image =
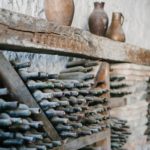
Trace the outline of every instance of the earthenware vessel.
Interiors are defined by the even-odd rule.
[[[108,26],[108,17],[105,11],[104,12],[104,7],[105,3],[104,2],[98,3],[100,2],[95,2],[94,5],[94,9],[89,18],[89,29],[91,33],[101,36],[105,36],[106,31]]]
[[[74,1],[72,0],[45,0],[45,14],[48,21],[54,22],[60,25],[63,25],[70,26],[72,22],[74,14]]]
[[[125,35],[122,27],[124,20],[124,15],[123,17],[122,13],[118,12],[114,12],[112,15],[112,21],[110,27],[109,27],[106,35],[107,37],[116,41],[125,42]]]

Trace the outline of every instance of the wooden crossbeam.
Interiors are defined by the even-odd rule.
[[[20,102],[25,104],[31,107],[35,107],[38,108],[39,106],[34,99],[21,79],[17,73],[9,62],[4,56],[1,52],[0,54],[0,76],[1,82],[3,82],[7,87],[10,92],[10,94],[12,97],[12,98],[16,99]],[[60,138],[57,133],[56,131],[48,119],[45,115],[43,111],[41,109],[41,113],[38,115],[34,116],[36,120],[43,121],[44,125],[44,128],[46,132],[47,132],[51,139],[55,140],[59,140]]]
[[[122,107],[127,105],[127,103],[125,99],[123,98],[111,98],[110,101],[110,105],[111,109],[118,107]]]
[[[104,140],[108,137],[110,137],[110,130],[108,129],[104,131],[99,133],[88,136],[82,137],[79,138],[71,141],[67,143],[60,147],[55,148],[52,150],[77,150],[85,147],[89,145],[91,145],[99,141],[103,141]],[[108,148],[107,150],[109,150]]]
[[[0,9],[0,49],[5,50],[17,51],[22,52],[44,53],[51,54],[55,54],[68,56],[79,57],[94,59],[100,59],[109,61],[126,62],[133,62],[131,63],[150,65],[150,50],[145,49],[125,43],[118,42],[102,37],[96,36],[86,31],[81,30],[76,28],[64,26],[60,26],[53,23],[48,22],[43,19],[36,19],[32,17],[20,14],[3,9]]]

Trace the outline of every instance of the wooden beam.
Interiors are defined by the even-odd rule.
[[[108,129],[104,131],[99,133],[88,136],[82,137],[79,138],[69,142],[58,148],[54,148],[53,150],[77,150],[83,148],[87,146],[95,143],[99,141],[101,141],[107,138],[108,137],[110,137],[110,130]]]
[[[110,91],[110,67],[109,63],[105,62],[102,62],[100,65],[99,70],[96,76],[95,83],[95,85],[94,85],[96,89],[102,88],[103,89],[108,89]],[[98,148],[101,148],[103,150],[110,150],[111,148],[110,149],[111,144],[110,140],[111,136],[108,136],[106,139],[98,141],[99,142],[96,142],[94,146]],[[107,98],[109,100],[108,107],[110,107],[110,92],[109,92],[107,93],[102,95],[101,97]],[[96,85],[102,81],[104,81],[104,84]]]
[[[1,52],[0,55],[0,76],[1,80],[7,87],[10,92],[10,94],[12,97],[12,98],[16,99],[20,102],[26,104],[30,107],[34,107],[39,108],[39,106],[34,99],[21,79],[12,66],[9,62],[4,56]],[[44,125],[44,128],[46,132],[47,132],[51,139],[55,140],[59,140],[60,138],[57,133],[56,131],[50,122],[47,118],[42,110],[41,109],[41,113],[38,115],[34,116],[36,120],[43,121]]]
[[[42,19],[36,19],[32,17],[27,16],[6,10],[0,8],[0,49],[5,50],[39,53],[55,54],[69,56],[77,57],[81,57],[95,59],[101,59],[109,61],[126,62],[133,62],[131,63],[150,65],[150,50],[145,49],[125,43],[118,42],[102,37],[96,36],[86,31],[81,30],[76,28],[64,26],[60,26]]]

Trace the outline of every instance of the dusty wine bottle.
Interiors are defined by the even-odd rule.
[[[36,102],[39,102],[44,99],[49,99],[53,98],[53,94],[51,93],[44,93],[39,90],[36,90],[33,94],[34,98],[38,101]]]
[[[72,138],[76,138],[77,137],[77,133],[73,132],[69,131],[71,132],[66,131],[64,131],[60,133],[60,136],[64,138],[70,138],[68,137]]]
[[[72,73],[64,73],[59,75],[59,79],[68,79],[82,81],[92,79],[94,78],[94,75],[92,74],[87,74],[80,72],[76,72]]]
[[[59,106],[61,105],[57,102],[52,102],[47,100],[43,100],[40,102],[40,106],[45,110],[46,110],[50,108],[54,108]]]
[[[46,113],[49,118],[57,116],[61,117],[65,116],[65,112],[63,111],[51,109],[50,109],[46,111]]]
[[[0,111],[5,110],[13,110],[18,108],[19,104],[17,101],[13,102],[7,102],[2,99],[0,99]]]
[[[9,92],[7,88],[0,88],[0,96],[6,95],[10,93]]]
[[[74,122],[69,122],[68,125],[72,126],[74,128],[81,128],[83,126],[82,123]]]
[[[19,104],[19,105],[18,109],[21,110],[27,110],[31,111],[31,114],[40,114],[41,112],[40,108],[31,108],[24,104]]]
[[[32,80],[29,80],[27,83],[27,85],[31,91],[32,90],[43,89],[50,88],[50,89],[54,88],[54,84],[53,84],[50,82],[42,82],[40,81],[36,82]]]
[[[19,146],[23,145],[23,141],[24,143],[23,139],[6,139],[8,140],[4,140],[3,143],[2,141],[3,145],[10,146]]]
[[[93,69],[94,68],[90,67],[85,68],[81,66],[76,66],[78,67],[69,68],[62,71],[59,73],[64,73],[77,72],[81,72],[86,73],[92,71]]]
[[[14,137],[14,133],[10,132],[5,132],[1,130],[0,131],[0,139],[4,139],[2,140],[7,139],[13,139]]]
[[[74,128],[72,126],[68,125],[58,124],[56,127],[57,131],[60,131],[58,132],[63,131],[70,131]]]
[[[30,61],[26,62],[19,62],[11,61],[11,62],[15,69],[18,69],[16,70],[26,68],[31,66],[31,62]]]
[[[29,117],[31,115],[31,111],[29,110],[15,110],[13,111],[9,111],[8,114],[12,117]]]
[[[12,125],[12,121],[9,119],[0,119],[0,127],[4,127]]]
[[[26,142],[35,142],[36,140],[34,137],[30,136],[25,136],[20,133],[16,133],[15,136],[15,138],[24,140]]]
[[[57,124],[62,123],[67,124],[69,120],[66,118],[54,117],[50,120],[54,123]]]
[[[48,74],[47,73],[39,72],[28,72],[21,70],[18,71],[23,80],[26,81],[30,79],[47,79],[48,78]]]

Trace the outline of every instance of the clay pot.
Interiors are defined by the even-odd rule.
[[[105,36],[106,30],[107,32],[108,22],[108,17],[105,11],[104,10],[104,5],[105,3],[103,2],[99,3],[99,2],[95,2],[94,5],[94,9],[89,18],[89,28],[91,33],[101,36]]]
[[[63,25],[70,26],[72,22],[74,13],[74,4],[73,0],[45,0],[45,14],[48,21],[51,21],[56,23],[60,25]]]
[[[122,27],[124,20],[124,15],[123,17],[122,13],[116,12],[114,12],[112,16],[112,21],[110,26],[108,30],[106,35],[107,37],[116,41],[125,42],[125,35],[123,30]]]

